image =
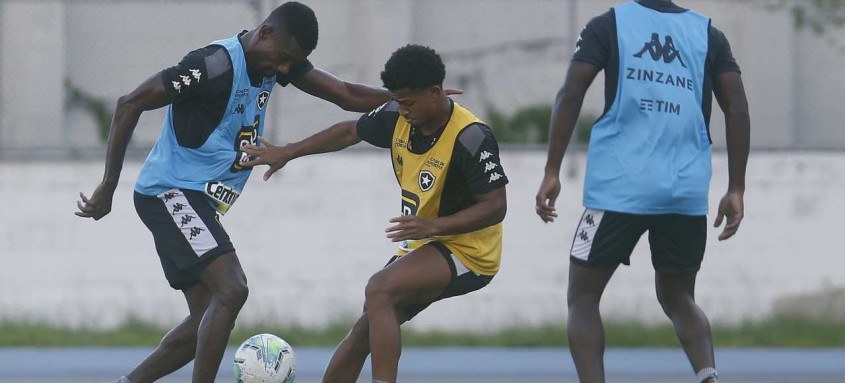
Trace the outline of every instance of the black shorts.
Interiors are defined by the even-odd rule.
[[[483,275],[477,274],[465,267],[451,252],[446,246],[439,242],[434,241],[428,243],[437,248],[449,265],[452,273],[452,279],[449,284],[440,296],[430,302],[414,304],[405,306],[406,313],[409,313],[409,320],[418,314],[434,302],[451,297],[463,295],[480,289],[489,284],[494,276]],[[399,258],[398,256],[393,256],[384,267],[386,267]]]
[[[200,281],[200,274],[208,264],[218,257],[235,250],[228,235],[220,223],[217,211],[208,203],[206,195],[197,191],[178,189],[173,189],[158,196],[149,196],[134,192],[134,201],[137,213],[143,222],[152,233],[163,270],[171,287],[178,290],[189,288]]]
[[[630,255],[641,236],[648,230],[648,235],[654,269],[659,272],[675,274],[695,273],[699,270],[705,252],[707,225],[705,216],[692,216],[676,214],[648,215],[631,214],[598,210],[587,208],[584,213],[575,234],[570,254],[572,263],[584,266],[605,268],[614,267],[620,264],[630,265]]]

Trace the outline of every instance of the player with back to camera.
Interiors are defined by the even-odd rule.
[[[110,212],[128,143],[142,112],[168,106],[161,133],[145,162],[135,186],[134,201],[140,218],[152,233],[161,264],[170,285],[184,294],[189,310],[187,318],[167,333],[153,352],[119,382],[144,383],[155,381],[194,360],[193,383],[214,382],[235,319],[248,296],[247,281],[233,246],[218,217],[229,209],[239,196],[251,172],[243,146],[254,142],[262,134],[269,97],[275,85],[293,85],[309,94],[331,102],[346,110],[364,112],[389,100],[391,96],[386,89],[345,82],[322,70],[314,68],[306,58],[317,46],[318,24],[312,9],[298,2],[287,2],[278,7],[257,27],[188,53],[179,64],[156,73],[118,101],[110,131],[104,177],[90,198],[80,193],[78,216],[98,220]]]
[[[308,155],[340,150],[364,140],[375,146],[390,149],[394,173],[401,188],[402,215],[389,220],[391,226],[386,229],[388,239],[401,244],[397,253],[384,268],[372,275],[365,289],[364,312],[337,348],[324,374],[323,381],[327,383],[356,382],[369,353],[372,361],[373,382],[396,382],[401,348],[400,325],[409,320],[435,301],[472,292],[486,286],[498,271],[501,257],[502,224],[506,211],[506,177],[500,163],[497,143],[489,127],[475,117],[471,112],[450,99],[442,89],[446,68],[434,50],[420,45],[409,45],[394,51],[380,76],[394,99],[356,120],[342,122],[301,141],[283,146],[275,146],[262,139],[263,147],[248,146],[246,152],[256,157],[249,165],[267,164],[271,167],[265,174],[265,180],[292,159]]]
[[[665,0],[641,0],[621,4],[592,20],[582,32],[565,80],[553,108],[549,147],[544,179],[536,196],[536,212],[545,223],[556,219],[555,203],[560,191],[559,169],[587,89],[599,71],[605,69],[605,113],[592,128],[584,187],[584,210],[571,249],[568,294],[569,315],[568,332],[570,349],[581,383],[604,382],[604,333],[598,303],[609,280],[620,263],[629,264],[631,252],[641,236],[648,230],[658,300],[674,327],[699,383],[718,382],[709,322],[694,298],[695,281],[704,255],[707,231],[706,218],[711,170],[710,111],[713,92],[725,113],[729,176],[729,187],[718,207],[715,227],[728,219],[719,241],[733,237],[742,221],[746,166],[749,149],[750,117],[740,72],[725,36],[712,26],[709,18]]]

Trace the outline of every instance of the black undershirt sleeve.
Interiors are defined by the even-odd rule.
[[[399,118],[398,105],[397,101],[388,101],[388,102],[368,113],[361,116],[357,123],[356,128],[358,136],[363,140],[375,146],[383,148],[390,148],[393,134],[397,122]]]
[[[611,10],[592,19],[580,33],[572,60],[587,62],[603,69],[606,68],[611,58],[613,49],[611,45],[613,42],[611,36],[615,35],[615,17],[613,11]]]
[[[459,169],[466,180],[470,194],[475,195],[482,194],[503,186],[509,182],[501,165],[498,145],[490,128],[483,124],[477,123],[466,128],[461,132],[455,145],[455,151],[450,168]]]
[[[225,113],[232,89],[233,72],[230,58],[226,49],[219,45],[210,45],[188,53],[176,66],[162,70],[163,85],[171,98],[172,105],[174,134],[178,143],[183,147],[196,148],[202,145],[221,121]]]
[[[209,81],[205,58],[213,54],[218,50],[223,48],[215,44],[189,52],[176,66],[167,68],[162,71],[162,79],[165,89],[170,96],[173,102],[182,101],[202,93],[209,85]]]
[[[711,72],[714,77],[725,72],[732,71],[741,73],[740,68],[732,53],[731,47],[725,35],[719,30],[711,25],[709,31],[709,43],[710,45],[708,55],[711,60]]]

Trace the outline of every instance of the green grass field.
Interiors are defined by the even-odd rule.
[[[156,344],[168,329],[135,320],[129,320],[118,328],[106,330],[90,328],[65,328],[35,323],[0,321],[0,347],[58,347],[81,346],[151,346]],[[845,323],[827,323],[814,320],[781,318],[729,326],[713,325],[713,331],[716,345],[722,347],[797,347],[802,348],[845,347]],[[409,346],[544,347],[563,347],[567,345],[565,328],[563,324],[548,325],[519,328],[515,327],[489,332],[447,331],[427,331],[403,330],[403,344]],[[352,322],[340,321],[322,328],[264,326],[238,326],[233,333],[230,344],[237,344],[252,335],[267,332],[279,335],[295,346],[334,346],[343,338]],[[650,325],[613,322],[605,323],[608,347],[677,347],[678,342],[670,325]]]

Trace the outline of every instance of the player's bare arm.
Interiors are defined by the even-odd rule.
[[[98,220],[109,213],[111,209],[113,195],[119,179],[127,147],[141,114],[145,111],[156,109],[169,104],[171,100],[163,85],[160,72],[141,83],[134,91],[118,99],[113,119],[111,124],[107,147],[106,162],[103,179],[89,199],[80,191],[80,199],[77,203],[79,211],[74,214],[78,216]]]
[[[545,167],[545,175],[536,197],[535,211],[544,222],[553,222],[557,215],[555,203],[561,189],[559,176],[561,163],[575,127],[583,102],[587,90],[600,69],[594,65],[580,61],[571,61],[564,84],[557,94],[552,112],[551,120],[548,155]]]
[[[477,203],[452,215],[438,217],[434,219],[424,219],[414,215],[406,215],[393,218],[388,221],[396,225],[386,228],[387,236],[394,242],[400,242],[406,240],[418,240],[435,236],[461,234],[476,231],[500,223],[504,219],[507,210],[506,187],[502,186],[485,193],[476,195]]]
[[[333,103],[345,110],[364,113],[375,108],[391,99],[391,95],[386,89],[362,84],[346,82],[326,71],[318,68],[314,68],[299,79],[293,81],[292,84],[301,90],[309,94]]]
[[[733,236],[737,231],[744,215],[745,175],[750,143],[750,119],[747,100],[741,77],[738,72],[729,71],[721,74],[715,79],[714,94],[725,115],[729,173],[729,186],[727,192],[720,202],[714,227],[719,227],[726,216],[727,222],[722,232],[719,236],[719,240],[724,240]]]
[[[318,68],[314,68],[299,79],[293,81],[292,84],[301,90],[311,95],[333,103],[345,110],[350,111],[364,113],[372,110],[392,99],[392,95],[384,88],[362,84],[346,82],[326,71]],[[464,93],[459,89],[445,89],[446,95],[455,95]]]
[[[276,146],[262,137],[258,137],[263,146],[247,145],[243,151],[255,158],[247,162],[243,166],[269,165],[269,169],[264,173],[264,181],[268,180],[275,172],[285,166],[289,161],[302,156],[337,151],[361,142],[356,130],[356,120],[338,123],[301,141],[281,146]]]

